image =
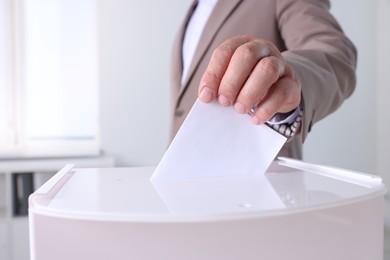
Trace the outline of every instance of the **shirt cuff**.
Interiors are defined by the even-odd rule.
[[[301,109],[299,105],[295,110],[285,113],[277,113],[269,120],[266,122],[270,125],[275,125],[288,124],[290,125],[294,123],[301,112]]]
[[[266,123],[267,125],[287,138],[290,139],[295,136],[295,134],[300,130],[303,112],[299,105],[294,111],[287,113],[278,113],[272,118],[268,121]]]

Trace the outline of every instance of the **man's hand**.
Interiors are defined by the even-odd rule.
[[[293,110],[299,105],[301,97],[301,88],[299,80],[295,77],[293,69],[285,60],[278,49],[270,42],[245,35],[229,39],[216,48],[212,56],[208,66],[200,82],[198,94],[201,101],[207,103],[217,98],[219,103],[224,106],[234,105],[234,109],[241,114],[250,113],[252,117],[251,120],[253,124],[261,124],[267,121],[277,113],[285,113]]]

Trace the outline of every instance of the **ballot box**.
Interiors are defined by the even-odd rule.
[[[30,244],[32,260],[136,259],[189,260],[267,259],[278,260],[292,259],[301,260],[343,260],[347,259],[362,260],[383,260],[384,195],[386,188],[379,177],[335,168],[310,164],[299,161],[282,158],[273,162],[264,175],[248,176],[150,181],[150,177],[154,171],[153,167],[88,169],[67,166],[29,197]]]

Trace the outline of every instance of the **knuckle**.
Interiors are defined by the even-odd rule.
[[[201,79],[200,86],[206,85],[210,88],[215,89],[218,87],[221,80],[221,78],[212,68],[208,68],[204,73]]]
[[[220,91],[224,91],[225,93],[226,94],[230,92],[232,92],[233,89],[235,89],[235,85],[231,80],[227,79],[226,80],[225,77],[221,83],[221,87]]]
[[[245,104],[246,107],[250,108],[257,104],[261,95],[260,93],[259,95],[259,88],[257,87],[251,87],[253,88],[248,87],[244,87],[240,92],[239,95],[238,100],[239,98],[240,103]]]
[[[237,85],[232,82],[232,81],[227,79],[223,79],[221,83],[220,87],[217,93],[225,96],[231,100],[233,100],[236,98],[238,90],[237,89]]]
[[[204,78],[205,78],[209,81],[216,82],[220,80],[220,78],[215,72],[211,70],[207,70],[205,73]]]
[[[213,53],[213,58],[217,60],[221,60],[225,61],[230,60],[230,59],[234,52],[235,51],[230,48],[225,46],[221,46],[217,48],[216,48]]]
[[[299,104],[300,100],[300,92],[299,88],[294,87],[296,86],[295,84],[291,85],[292,84],[288,84],[282,87],[278,87],[277,90],[278,100],[280,100],[281,105],[285,105],[295,107]]]
[[[274,111],[273,113],[270,108],[266,106],[260,106],[257,110],[256,115],[257,113],[260,117],[265,118],[268,120],[270,118],[274,115]]]
[[[277,61],[274,59],[267,57],[260,61],[260,70],[264,73],[268,75],[274,75],[278,76],[279,75],[280,67]]]
[[[247,43],[247,45],[243,45],[238,48],[237,50],[237,54],[242,60],[247,61],[253,60],[256,59],[256,52],[252,45],[248,45]]]
[[[286,87],[280,87],[282,88],[278,88],[278,92],[277,93],[279,97],[279,99],[283,101],[284,102],[289,102],[292,97],[290,94],[290,92],[288,88]]]

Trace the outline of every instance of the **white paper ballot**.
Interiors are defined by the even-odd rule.
[[[224,107],[220,105],[215,101],[209,104],[205,104],[197,100],[156,169],[151,180],[164,179],[197,178],[214,177],[241,176],[253,176],[264,173],[279,151],[287,139],[272,129],[265,125],[254,125],[250,123],[249,116],[240,114],[235,111],[232,106],[228,107]]]

